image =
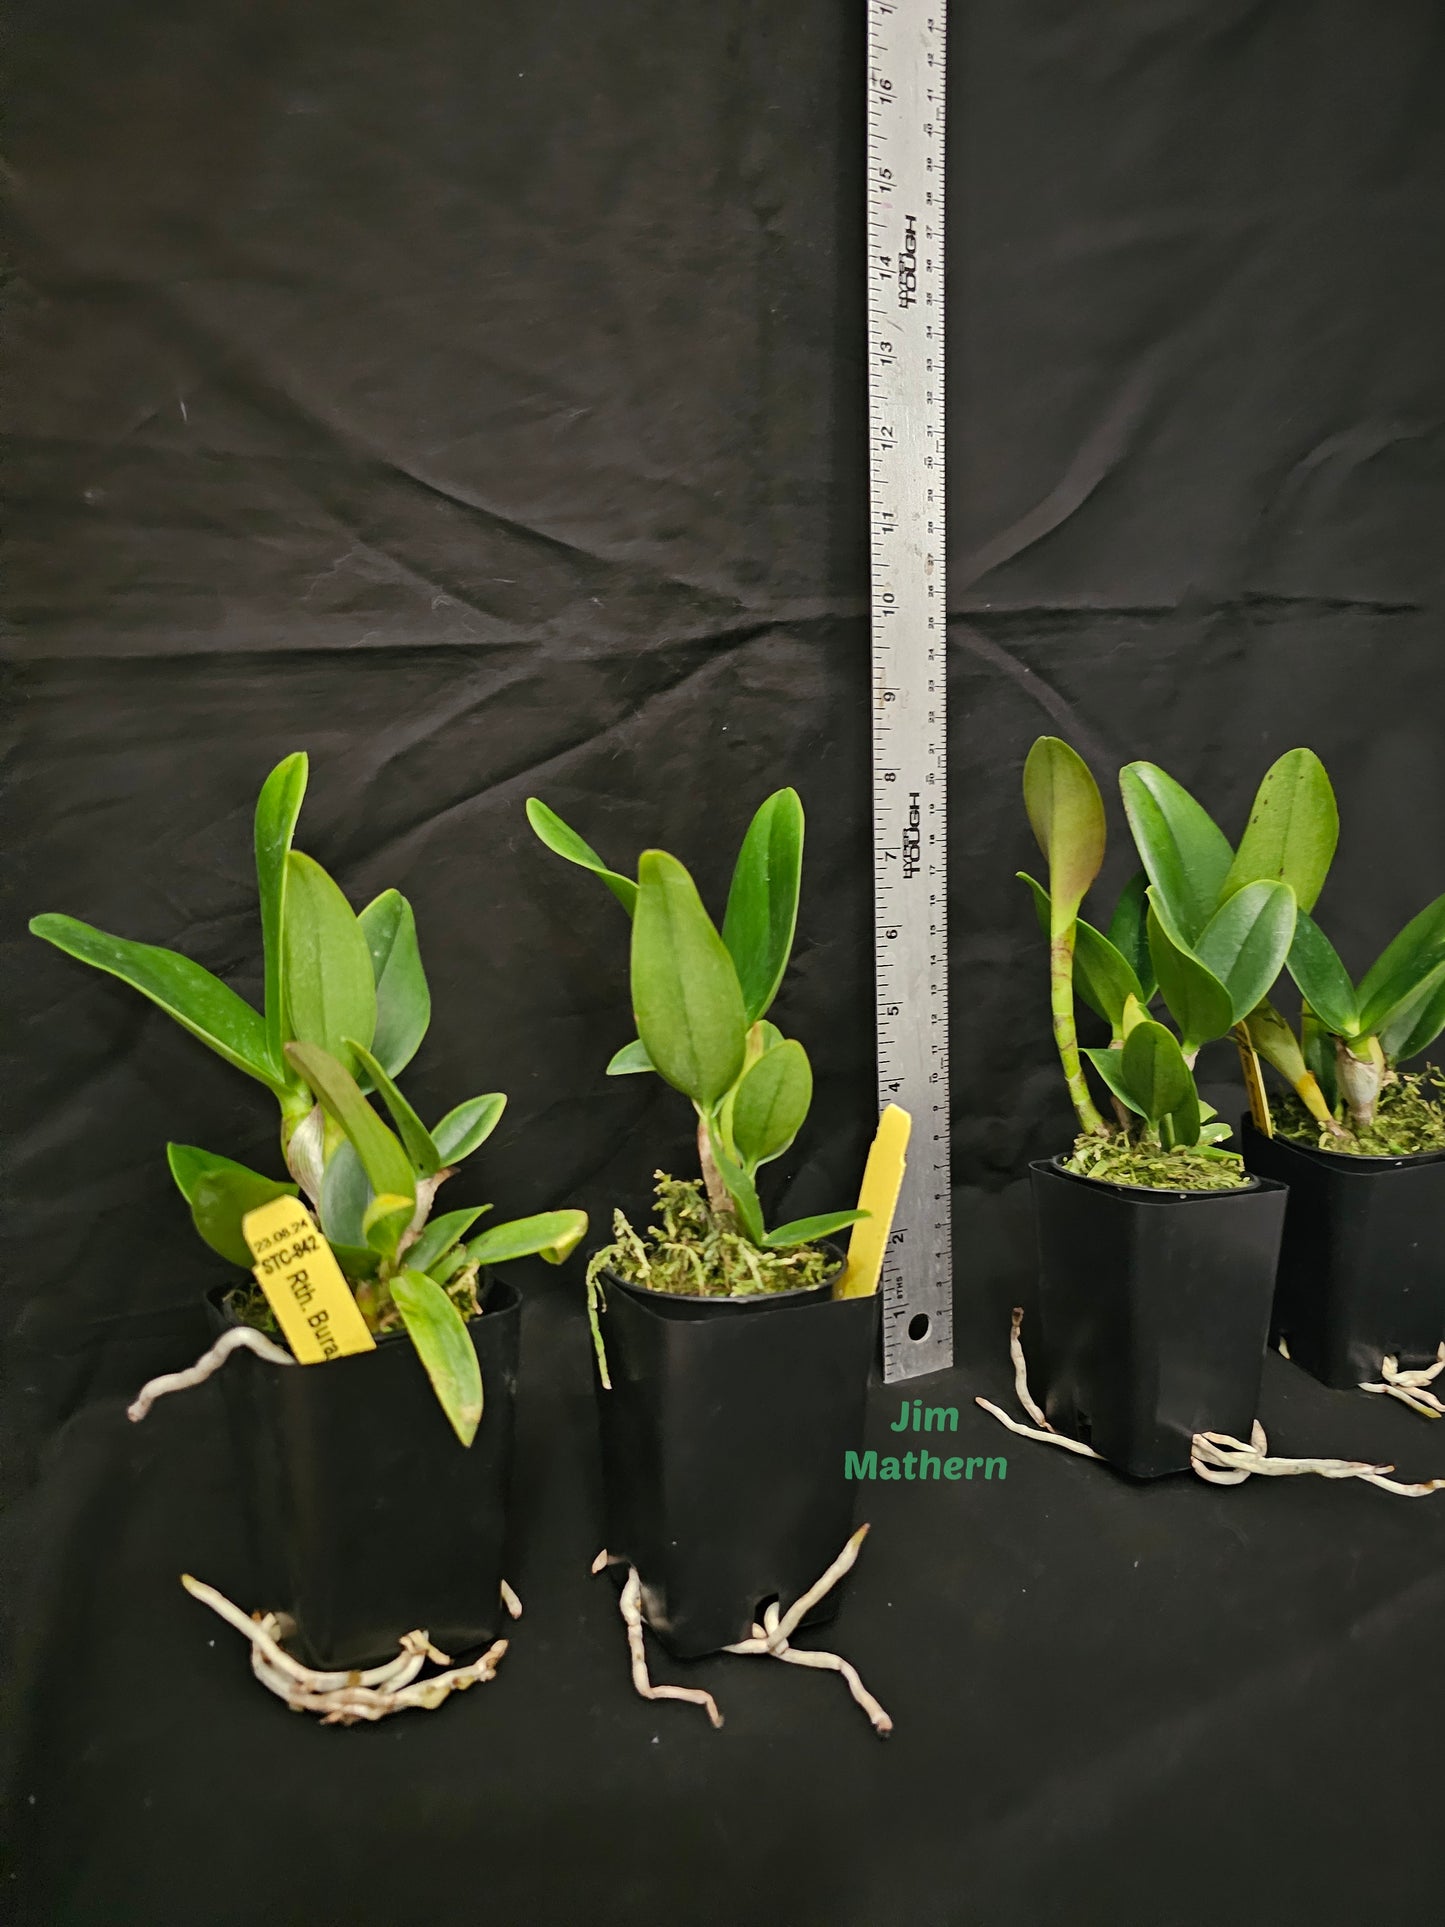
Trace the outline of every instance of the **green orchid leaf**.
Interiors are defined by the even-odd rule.
[[[363,1216],[363,1232],[367,1246],[387,1260],[395,1259],[402,1238],[410,1227],[415,1211],[415,1200],[389,1193],[373,1197]]]
[[[297,1185],[276,1181],[239,1163],[194,1146],[171,1143],[167,1145],[167,1157],[172,1176],[190,1208],[197,1231],[211,1248],[236,1265],[249,1269],[254,1261],[240,1229],[245,1214],[281,1196],[297,1197]]]
[[[415,1269],[435,1275],[439,1261],[452,1251],[477,1219],[492,1207],[488,1204],[449,1212],[430,1220],[407,1251],[408,1264]]]
[[[560,1209],[493,1226],[466,1246],[468,1261],[478,1265],[495,1265],[538,1254],[547,1262],[556,1265],[565,1261],[586,1233],[588,1221],[586,1212],[575,1209]]]
[[[1445,1026],[1445,957],[1404,995],[1396,1005],[1380,1017],[1376,1029],[1383,1052],[1390,1064],[1415,1055],[1429,1045]]]
[[[384,1101],[418,1176],[433,1177],[442,1169],[443,1160],[437,1145],[414,1110],[375,1056],[355,1039],[347,1039],[346,1043]]]
[[[176,952],[115,937],[66,915],[46,914],[30,920],[29,930],[71,956],[115,977],[141,993],[222,1058],[280,1095],[291,1081],[273,1071],[267,1049],[265,1024],[260,1014],[202,966]]]
[[[471,1154],[493,1133],[508,1102],[504,1093],[490,1093],[466,1101],[449,1112],[431,1132],[432,1138],[445,1166],[453,1166]]]
[[[731,1154],[714,1129],[710,1131],[711,1148],[716,1166],[731,1199],[741,1230],[755,1245],[763,1245],[764,1223],[759,1199],[752,1176]]]
[[[346,1067],[319,1045],[299,1041],[288,1044],[285,1053],[352,1144],[376,1196],[388,1193],[415,1199],[416,1181],[404,1146],[372,1110]]]
[[[1231,1127],[1225,1122],[1221,1120],[1201,1124],[1198,1141],[1202,1145],[1214,1146],[1228,1142],[1233,1134]]]
[[[1316,1015],[1307,1001],[1302,1003],[1299,1042],[1302,1049],[1303,1065],[1315,1078],[1328,1108],[1333,1112],[1339,1100],[1335,1043],[1336,1033]]]
[[[327,1243],[347,1280],[358,1280],[375,1276],[381,1264],[381,1254],[370,1247],[338,1243],[328,1238]]]
[[[1167,1148],[1191,1148],[1200,1143],[1202,1135],[1201,1109],[1195,1087],[1191,1076],[1189,1088],[1184,1098],[1178,1106],[1159,1122],[1161,1144]]]
[[[1335,949],[1319,925],[1301,907],[1297,917],[1295,933],[1287,961],[1289,972],[1311,1010],[1328,1032],[1347,1037],[1359,1035],[1360,1012],[1351,978]]]
[[[321,1227],[333,1249],[341,1244],[364,1249],[363,1216],[374,1194],[352,1144],[344,1138],[330,1156],[324,1168],[319,1205]]]
[[[1290,886],[1301,910],[1312,911],[1330,869],[1338,841],[1339,815],[1331,782],[1318,756],[1307,748],[1296,748],[1281,756],[1266,773],[1258,789],[1245,831],[1221,890],[1225,899],[1255,881],[1277,881]]]
[[[620,1076],[652,1071],[656,1068],[652,1063],[642,1042],[638,1039],[626,1045],[616,1052],[607,1065],[605,1075],[610,1076]]]
[[[356,915],[368,951],[374,982],[377,1016],[370,1048],[389,1076],[395,1077],[412,1060],[427,1031],[431,1013],[430,993],[421,960],[413,911],[407,899],[394,889],[385,890]]]
[[[544,845],[567,860],[599,876],[631,916],[634,912],[638,886],[629,879],[609,869],[594,850],[553,811],[538,799],[528,798],[525,806],[529,824]]]
[[[1067,932],[1102,865],[1106,846],[1106,824],[1102,800],[1092,773],[1076,752],[1059,738],[1044,736],[1035,741],[1025,762],[1023,780],[1025,805],[1034,836],[1049,865],[1048,889],[1051,906],[1050,936],[1056,938]]]
[[[1146,871],[1138,870],[1124,888],[1105,934],[1112,945],[1125,959],[1138,978],[1140,1002],[1147,1006],[1158,989],[1148,945],[1147,924],[1148,904],[1147,893],[1149,881]]]
[[[1224,986],[1230,997],[1233,1022],[1240,1022],[1271,991],[1290,951],[1296,927],[1297,907],[1291,886],[1282,882],[1258,881],[1244,885],[1228,897],[1208,923],[1192,947],[1195,958]]]
[[[483,1389],[479,1362],[465,1321],[442,1287],[424,1273],[408,1267],[391,1280],[391,1294],[438,1399],[462,1446],[471,1446],[483,1412]]]
[[[723,940],[734,961],[744,998],[746,1024],[751,1025],[770,1008],[787,967],[794,939],[800,893],[804,822],[802,806],[796,791],[787,787],[769,796],[755,813],[740,850],[731,882],[722,929]]]
[[[1144,1002],[1144,988],[1130,963],[1108,938],[1081,918],[1075,922],[1074,986],[1087,1005],[1119,1035],[1122,1031],[1124,1007],[1131,995]],[[1046,890],[1025,872],[1016,873],[1030,888],[1041,933],[1048,938],[1050,906]]]
[[[264,1011],[268,1057],[275,1077],[285,1082],[287,1069],[282,1051],[287,1038],[283,970],[283,936],[288,857],[308,778],[308,757],[301,751],[284,758],[271,772],[259,792],[254,821],[254,847],[262,927],[264,962]]]
[[[1358,993],[1362,1032],[1376,1031],[1386,1012],[1394,1008],[1445,955],[1445,895],[1441,896],[1415,916],[1377,958],[1361,981]]]
[[[711,1109],[739,1076],[743,1063],[747,1026],[743,997],[733,960],[702,904],[692,878],[683,865],[665,852],[649,849],[641,857],[631,952],[632,998],[639,1036],[660,1075],[704,1109]]]
[[[1153,1125],[1185,1107],[1194,1093],[1194,1081],[1178,1041],[1164,1026],[1150,1020],[1133,1028],[1119,1053],[1123,1078],[1134,1108]],[[1197,1100],[1195,1096],[1195,1125],[1197,1137]]]
[[[443,1286],[448,1284],[469,1264],[465,1248],[458,1244],[427,1267],[427,1273]],[[415,1266],[418,1270],[423,1267]]]
[[[733,1141],[750,1171],[782,1154],[790,1146],[806,1118],[812,1101],[813,1083],[810,1064],[804,1046],[791,1039],[762,1054],[740,1080],[733,1103],[731,1119]]]
[[[1161,902],[1168,920],[1187,946],[1198,936],[1218,908],[1233,859],[1232,849],[1221,831],[1198,802],[1160,768],[1147,762],[1134,762],[1120,772],[1120,790],[1136,847],[1153,889],[1156,910]]]
[[[1122,1048],[1098,1048],[1086,1047],[1080,1052],[1093,1066],[1112,1094],[1129,1109],[1140,1115],[1144,1115],[1141,1105],[1134,1097],[1123,1073]]]
[[[1148,931],[1151,953],[1161,993],[1188,1050],[1197,1050],[1203,1043],[1227,1034],[1235,1019],[1233,1001],[1227,987],[1172,934],[1158,913],[1158,900],[1153,897],[1152,885]]]
[[[353,1037],[370,1047],[375,1031],[377,1010],[375,986],[366,938],[343,893],[323,868],[307,855],[293,849],[286,857],[286,911],[284,935],[284,984],[290,1036],[303,1044],[319,1046],[354,1076],[357,1067],[345,1040]]]
[[[837,1231],[871,1216],[867,1210],[853,1209],[817,1215],[790,1222],[767,1234],[760,1242],[765,1249],[782,1250],[816,1242],[827,1238]]]

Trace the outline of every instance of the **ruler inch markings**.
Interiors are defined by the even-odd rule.
[[[947,0],[868,0],[866,166],[875,951],[879,1103],[896,1102],[912,1113],[916,1127],[882,1276],[884,1377],[893,1384],[952,1364],[952,1312],[947,1001],[945,480],[944,475],[944,109]]]

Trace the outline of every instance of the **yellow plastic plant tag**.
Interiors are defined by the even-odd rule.
[[[906,1110],[891,1104],[884,1108],[867,1162],[857,1207],[872,1214],[852,1226],[847,1265],[832,1289],[835,1299],[869,1296],[878,1290],[883,1260],[903,1180],[912,1118]]]
[[[297,1199],[281,1197],[248,1213],[242,1218],[242,1233],[255,1261],[253,1270],[298,1363],[305,1365],[374,1349],[376,1345],[334,1255],[305,1205]]]

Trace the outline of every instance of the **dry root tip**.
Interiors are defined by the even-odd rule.
[[[1366,1392],[1388,1396],[1404,1404],[1419,1415],[1431,1419],[1445,1417],[1445,1405],[1436,1394],[1427,1389],[1445,1369],[1445,1343],[1441,1343],[1436,1363],[1431,1366],[1401,1371],[1396,1357],[1387,1354],[1382,1361],[1382,1379],[1378,1382],[1361,1382],[1360,1389]]]

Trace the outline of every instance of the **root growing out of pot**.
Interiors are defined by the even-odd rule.
[[[160,1375],[147,1382],[127,1409],[127,1417],[132,1423],[143,1420],[159,1397],[197,1386],[208,1379],[239,1351],[246,1350],[271,1363],[292,1365],[296,1362],[292,1355],[252,1327],[243,1325],[231,1328],[189,1368]]]
[[[424,1629],[404,1634],[397,1658],[365,1671],[322,1671],[304,1666],[285,1651],[282,1641],[294,1627],[285,1615],[267,1613],[249,1616],[219,1591],[183,1573],[182,1586],[250,1640],[254,1676],[293,1711],[318,1713],[323,1724],[342,1725],[376,1721],[403,1710],[435,1710],[453,1693],[494,1678],[509,1641],[499,1638],[472,1664],[420,1678],[426,1662],[450,1669],[449,1656],[432,1646]],[[504,1580],[502,1600],[512,1619],[521,1617],[521,1601]]]
[[[851,1537],[836,1560],[784,1615],[774,1600],[765,1608],[762,1623],[753,1623],[751,1637],[722,1649],[734,1655],[772,1657],[790,1664],[841,1673],[855,1702],[861,1707],[881,1739],[892,1732],[892,1720],[847,1660],[833,1653],[792,1648],[789,1638],[816,1604],[853,1568],[869,1528],[865,1523]],[[653,1684],[647,1667],[640,1575],[631,1564],[620,1599],[620,1611],[626,1624],[634,1688],[648,1700],[674,1699],[703,1706],[715,1730],[723,1725],[723,1718],[712,1695],[704,1690]],[[613,1559],[604,1548],[591,1565],[593,1574],[601,1573]]]
[[[1360,1390],[1392,1397],[1425,1418],[1445,1418],[1445,1402],[1428,1388],[1445,1369],[1445,1342],[1441,1343],[1436,1361],[1432,1366],[1401,1371],[1396,1357],[1387,1354],[1382,1361],[1382,1377],[1380,1382],[1361,1382]]]
[[[1445,1477],[1411,1484],[1391,1478],[1395,1466],[1337,1459],[1272,1456],[1263,1426],[1256,1419],[1248,1443],[1225,1434],[1206,1432],[1193,1435],[1190,1469],[1207,1482],[1219,1485],[1240,1485],[1252,1476],[1278,1477],[1315,1475],[1332,1480],[1357,1479],[1398,1496],[1417,1497],[1445,1489]],[[1055,1432],[1029,1390],[1021,1336],[1022,1308],[1014,1308],[1011,1320],[1010,1351],[1015,1373],[1015,1387],[1021,1405],[1036,1423],[1026,1426],[980,1395],[974,1402],[1015,1434],[1098,1460],[1103,1457],[1090,1446]],[[1440,1363],[1428,1369],[1430,1378],[1445,1366],[1445,1348]],[[1417,1373],[1397,1374],[1400,1382],[1421,1376]]]

